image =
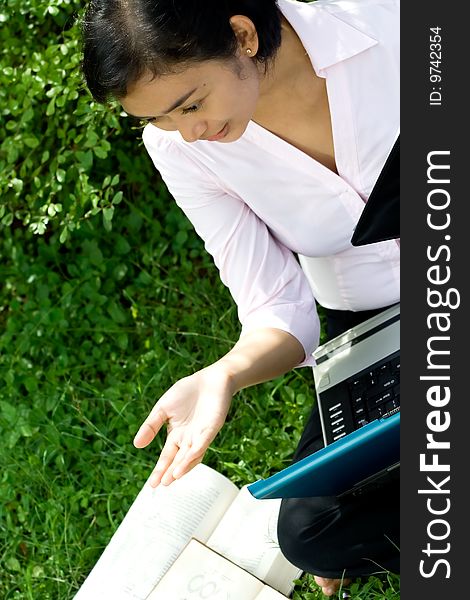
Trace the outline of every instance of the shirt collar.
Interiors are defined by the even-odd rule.
[[[357,21],[354,26],[342,19],[351,15],[336,3],[328,5],[318,2],[305,3],[292,0],[278,0],[278,4],[281,11],[297,33],[309,55],[316,74],[321,77],[325,77],[324,70],[342,61],[354,56],[378,43],[378,41],[359,29]],[[336,9],[336,14],[330,11]]]

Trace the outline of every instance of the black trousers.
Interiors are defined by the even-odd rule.
[[[387,570],[399,573],[399,478],[397,474],[378,488],[368,490],[357,496],[350,495],[339,498],[333,496],[292,499],[284,499],[281,504],[278,525],[278,537],[282,552],[292,563],[308,573],[331,578],[363,576]],[[323,447],[318,407],[314,406],[293,458],[295,462]],[[333,337],[383,310],[356,312],[326,310],[328,337]]]

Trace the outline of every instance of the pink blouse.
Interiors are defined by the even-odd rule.
[[[301,366],[314,363],[310,356],[319,341],[319,322],[315,307],[315,300],[325,307],[355,311],[383,307],[399,301],[399,246],[395,240],[355,248],[349,243],[354,227],[399,131],[399,3],[394,0],[321,0],[309,4],[288,0],[279,0],[279,7],[299,36],[309,55],[316,74],[326,79],[338,175],[298,149],[252,121],[241,138],[234,142],[222,144],[207,141],[185,142],[178,132],[167,132],[150,125],[143,132],[144,144],[170,192],[204,241],[237,305],[243,334],[256,328],[267,327],[278,328],[294,335],[304,347],[306,359]]]

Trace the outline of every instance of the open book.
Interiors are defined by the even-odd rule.
[[[206,598],[212,600],[285,600],[285,596],[281,594],[241,568],[194,539],[192,539],[172,566],[150,595],[147,600],[173,600]]]
[[[274,589],[287,597],[293,589],[293,581],[303,573],[285,558],[280,551],[277,540],[277,522],[280,500],[255,500],[244,486],[240,491],[228,478],[201,463],[187,474],[167,487],[161,485],[154,489],[145,484],[95,566],[76,595],[74,600],[156,600],[160,581],[164,585],[163,577],[168,571],[168,577],[182,578],[191,573],[185,561],[195,561],[194,568],[203,569],[192,576],[206,577],[212,570],[212,564],[217,565],[213,572],[234,581],[234,585],[244,577],[252,578],[261,588],[239,596],[229,589],[219,599],[236,598],[259,600],[276,597]],[[168,600],[192,597],[187,590],[182,594],[173,588],[172,596],[164,596]],[[230,569],[226,573],[220,568],[221,561]],[[194,542],[188,544],[193,537],[201,543]],[[219,596],[206,596],[218,600]],[[264,591],[262,582],[268,586]],[[198,553],[197,559],[191,552]]]

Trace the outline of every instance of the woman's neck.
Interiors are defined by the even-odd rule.
[[[281,45],[274,59],[274,63],[270,65],[266,73],[261,72],[260,93],[256,113],[265,111],[273,102],[292,101],[297,94],[300,99],[305,92],[305,81],[308,80],[309,96],[310,104],[315,102],[316,90],[319,98],[322,92],[324,81],[316,75],[308,55],[300,39],[287,20],[283,16],[281,33],[282,37]]]
[[[253,117],[255,122],[325,166],[333,172],[337,172],[335,158],[330,109],[325,79],[316,75],[306,51],[296,33],[288,23],[284,21],[282,32],[282,43],[273,65],[265,76],[260,75],[259,97]]]

